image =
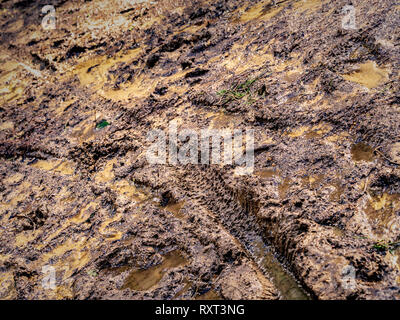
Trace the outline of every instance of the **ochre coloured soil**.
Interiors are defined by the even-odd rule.
[[[347,0],[308,0],[256,1],[234,0],[225,1],[185,0],[132,1],[110,0],[82,1],[35,1],[11,0],[0,3],[0,182],[0,299],[400,299],[400,190],[399,42],[400,6],[391,0],[353,0],[356,28],[347,30],[341,27]],[[151,144],[146,135],[155,128],[167,132],[173,119],[180,129],[254,129],[255,166],[253,175],[238,175],[235,165],[150,164],[145,154]],[[55,6],[56,29],[44,30],[42,8],[50,2]],[[55,268],[55,288],[43,286],[48,276],[46,267]]]

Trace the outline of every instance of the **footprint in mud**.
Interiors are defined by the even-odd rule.
[[[145,291],[149,289],[159,283],[165,274],[169,269],[174,268],[185,265],[187,262],[180,252],[176,250],[177,251],[172,251],[166,254],[162,263],[158,265],[145,269],[135,270],[130,273],[125,280],[121,290],[127,289],[128,288],[132,290],[141,291]]]

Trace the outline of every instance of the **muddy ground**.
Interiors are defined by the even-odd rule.
[[[1,43],[0,50],[0,202],[0,298],[6,299],[400,299],[400,187],[399,44],[400,6],[391,0],[351,1],[355,11],[355,29],[342,27],[347,1],[307,0],[256,1],[126,1],[108,0],[79,1],[53,0],[57,28],[49,30],[42,28],[43,8],[49,1],[3,0],[0,4]],[[181,129],[253,129],[255,133],[255,169],[252,175],[239,175],[235,165],[158,165],[147,162],[148,132],[157,128],[166,132],[173,119]],[[55,289],[44,286],[49,265],[56,271]]]

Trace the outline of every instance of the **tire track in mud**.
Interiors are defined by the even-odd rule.
[[[204,170],[193,167],[183,173],[183,182],[186,195],[191,201],[195,201],[200,206],[205,207],[207,211],[212,213],[223,227],[236,239],[262,272],[275,286],[278,290],[282,299],[289,300],[305,300],[310,298],[298,281],[288,269],[288,268],[279,262],[274,253],[274,248],[263,239],[262,227],[257,223],[257,219],[253,213],[257,208],[257,204],[248,199],[245,194],[241,194],[227,186],[221,173],[217,170],[212,168],[208,168]]]

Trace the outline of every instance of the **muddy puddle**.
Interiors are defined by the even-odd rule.
[[[246,11],[243,9],[239,10],[239,11],[240,18],[233,21],[240,22],[247,22],[252,21],[258,19],[263,19],[267,20],[273,17],[279,13],[282,9],[282,7],[273,5],[272,1],[263,1],[252,7]]]
[[[384,83],[388,78],[388,71],[384,68],[380,68],[374,61],[370,61],[360,65],[356,71],[350,73],[342,76],[345,79],[357,83],[366,87],[370,89],[374,88]]]
[[[249,244],[249,251],[253,256],[258,266],[269,276],[284,300],[309,300],[310,298],[299,283],[295,279],[282,265],[273,254],[270,247],[269,249],[264,243],[261,238],[257,238]]]
[[[182,208],[184,207],[185,203],[186,202],[182,201],[180,202],[170,203],[165,206],[164,209],[172,213],[175,217],[179,218],[183,218],[184,216],[182,212],[181,211]]]
[[[370,146],[364,143],[356,143],[358,144],[354,144],[351,148],[351,151],[352,159],[357,162],[362,161],[370,162],[374,161],[375,158],[374,149]]]
[[[0,55],[0,65],[1,63],[0,72],[0,100],[3,105],[18,99],[23,95],[25,87],[29,84],[20,77],[21,72],[23,69],[17,61],[11,60],[9,56],[5,55]]]
[[[332,127],[326,124],[322,124],[324,123],[314,126],[302,126],[292,131],[287,133],[287,134],[290,138],[294,138],[303,137],[307,139],[313,139],[317,138],[321,139],[332,130]]]
[[[163,256],[163,261],[159,264],[150,268],[141,270],[135,270],[129,273],[129,275],[125,278],[123,286],[120,288],[123,290],[128,288],[132,290],[144,291],[149,289],[158,284],[162,279],[165,274],[170,269],[179,267],[184,266],[187,262],[186,260],[179,251],[172,251]]]
[[[254,173],[255,175],[260,177],[263,178],[271,178],[280,174],[279,173],[276,169],[271,168],[273,169],[268,169],[256,170]]]

